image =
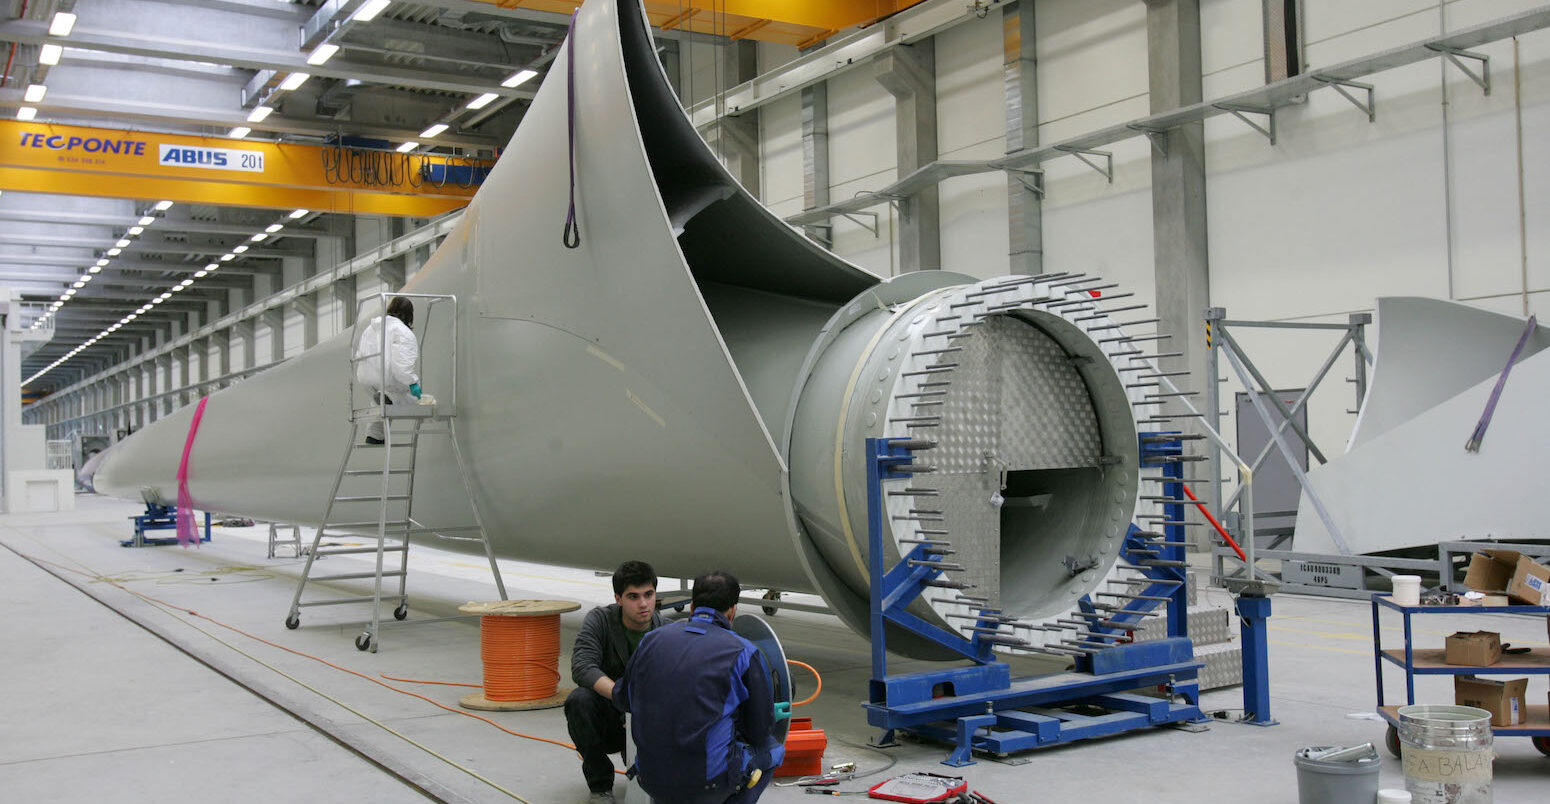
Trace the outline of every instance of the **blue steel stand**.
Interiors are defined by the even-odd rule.
[[[866,440],[872,672],[866,709],[869,724],[885,730],[878,745],[891,745],[897,729],[954,745],[944,764],[956,767],[974,764],[973,750],[1002,754],[1169,723],[1202,721],[1196,676],[1201,663],[1193,659],[1191,642],[1181,634],[1154,641],[1116,645],[1077,658],[1077,671],[1011,679],[1009,665],[994,659],[994,645],[1022,642],[992,634],[1011,619],[995,608],[977,606],[976,630],[970,639],[924,621],[904,609],[928,587],[960,588],[955,582],[940,580],[942,549],[919,543],[893,567],[884,571],[882,541],[884,530],[883,481],[911,478],[914,469],[911,450],[930,448],[930,442],[873,438]],[[1153,581],[1123,607],[1098,604],[1084,596],[1080,610],[1095,619],[1088,631],[1097,636],[1122,640],[1164,591],[1172,594],[1184,611],[1182,560],[1161,558],[1162,553],[1183,548],[1150,544],[1133,524],[1121,553]],[[892,624],[953,651],[972,663],[966,666],[896,675],[887,674],[887,628]],[[1169,695],[1165,699],[1129,691],[1155,686]],[[1106,714],[1066,711],[1076,705],[1101,708]],[[1183,614],[1172,619],[1182,630]]]
[[[1268,620],[1271,614],[1271,602],[1268,596],[1245,592],[1238,596],[1235,607],[1241,618],[1240,627],[1243,674],[1244,713],[1242,722],[1252,725],[1265,726],[1279,725],[1270,715],[1268,659]]]
[[[129,517],[134,523],[134,538],[120,541],[121,547],[161,546],[179,543],[175,537],[145,538],[146,531],[157,530],[177,529],[177,512],[175,507],[151,503],[147,503],[145,513]],[[211,514],[207,510],[204,514],[203,535],[198,541],[205,544],[211,540]]]

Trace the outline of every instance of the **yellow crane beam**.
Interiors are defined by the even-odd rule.
[[[717,35],[806,46],[822,40],[846,28],[867,24],[917,4],[923,0],[645,0],[645,8],[653,26]],[[520,8],[568,14],[580,5],[580,0],[478,0],[504,8]]]
[[[137,199],[157,198],[179,202],[286,209],[303,208],[337,213],[429,217],[466,206],[478,186],[424,179],[425,171],[483,170],[494,164],[487,161],[319,146],[191,136],[9,120],[0,122],[0,190]]]

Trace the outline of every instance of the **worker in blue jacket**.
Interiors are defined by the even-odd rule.
[[[637,753],[634,771],[642,788],[659,804],[752,804],[772,779],[771,771],[784,760],[784,745],[774,737],[775,713],[770,674],[763,654],[750,642],[731,630],[741,585],[728,571],[713,571],[695,579],[692,591],[693,618],[657,628],[646,635],[614,690],[614,705],[631,714],[631,730]]]

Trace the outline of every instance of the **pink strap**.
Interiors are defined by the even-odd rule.
[[[179,543],[185,547],[198,544],[200,540],[198,529],[194,521],[192,506],[192,498],[188,488],[188,471],[191,452],[195,437],[201,423],[208,397],[202,397],[193,416],[183,450],[180,464],[177,474],[178,487],[177,518],[176,532]]]

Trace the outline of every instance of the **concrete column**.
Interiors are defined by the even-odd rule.
[[[1003,7],[1004,88],[1006,108],[1006,150],[1009,155],[1038,146],[1038,117],[1035,13],[1032,0],[1019,0]],[[1009,267],[1012,273],[1035,275],[1042,272],[1042,194],[1029,186],[1033,176],[1007,174],[1009,230]]]
[[[242,357],[241,362],[243,370],[250,369],[257,365],[256,358],[256,328],[254,319],[248,318],[235,324],[233,328],[234,336],[240,340],[240,346]]]
[[[339,316],[337,320],[337,327],[331,334],[349,329],[354,326],[359,310],[358,290],[356,277],[352,275],[338,280],[331,285],[329,291],[333,296],[339,308]]]
[[[264,324],[270,332],[270,353],[267,357],[267,362],[277,362],[285,359],[285,331],[284,316],[283,307],[268,310],[262,316]]]
[[[1187,381],[1178,383],[1182,390],[1200,392],[1200,399],[1214,379],[1206,375],[1206,352],[1201,335],[1205,308],[1210,305],[1207,224],[1204,124],[1197,121],[1174,128],[1167,134],[1161,151],[1151,149],[1154,246],[1154,271],[1159,331],[1174,336],[1163,343],[1166,351],[1183,353],[1182,357],[1162,361],[1164,370],[1189,370]],[[1201,37],[1199,0],[1146,0],[1151,112],[1161,113],[1202,101]],[[1208,542],[1204,532],[1191,535],[1199,547]],[[1182,412],[1182,406],[1170,405],[1164,409],[1172,413]],[[1197,442],[1187,442],[1190,452],[1199,453]]]
[[[318,294],[314,293],[298,297],[294,304],[294,310],[301,320],[303,350],[310,349],[318,343],[319,339],[318,314]]]
[[[875,77],[896,99],[896,121],[897,174],[901,179],[935,160],[938,154],[935,74],[934,65],[934,39],[927,39],[912,44],[896,46],[877,60]],[[934,185],[899,202],[900,224],[900,272],[940,268],[939,189]]]
[[[706,140],[731,174],[756,198],[761,196],[759,148],[760,114],[759,109],[752,109],[736,115],[727,115],[709,126],[705,133]],[[749,39],[727,43],[723,48],[721,87],[737,86],[757,76],[757,43]]]
[[[831,201],[830,158],[829,153],[829,118],[827,82],[821,82],[801,90],[804,210],[827,206]],[[825,227],[811,226],[805,228],[808,236],[826,244],[832,244],[832,230]]]

